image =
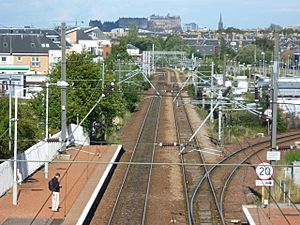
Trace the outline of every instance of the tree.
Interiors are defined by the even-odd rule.
[[[130,24],[129,22],[129,29],[127,37],[128,39],[128,43],[130,43],[137,39],[138,35],[138,29],[136,23],[131,22]]]
[[[99,64],[94,62],[92,55],[85,53],[71,53],[67,58],[67,82],[69,85],[67,89],[67,123],[76,123],[77,118],[78,116],[79,120],[83,119],[101,96],[102,96],[103,92],[101,89],[100,71]],[[106,95],[89,115],[83,124],[84,128],[89,131],[93,131],[93,140],[103,139],[112,132],[116,128],[112,121],[117,117],[123,117],[127,110],[133,110],[140,98],[136,93],[139,89],[130,87],[125,84],[122,87],[122,93],[116,92],[118,86],[115,81],[115,90],[111,90]],[[49,90],[49,122],[50,134],[60,130],[61,107],[60,98],[61,90],[57,87],[51,87]],[[44,93],[40,93],[33,103],[34,110],[43,113],[42,104],[44,100]],[[60,80],[61,72],[61,66],[58,64],[50,75],[51,79],[50,82],[55,83]],[[107,86],[118,78],[113,73],[113,71],[106,67],[105,78],[105,85]],[[115,50],[107,63],[109,62],[113,65],[117,64],[118,52]],[[142,78],[132,78],[136,81],[140,82]],[[124,47],[116,45],[116,49],[121,49]],[[99,129],[94,129],[96,124]],[[143,85],[140,89],[143,90]]]
[[[96,102],[102,95],[100,78],[99,73],[99,65],[93,61],[93,56],[85,53],[71,53],[67,58],[67,82],[69,86],[67,90],[67,119],[68,123],[76,123],[77,118],[82,119],[86,115]],[[50,132],[57,132],[60,128],[60,120],[61,116],[60,105],[60,88],[52,87],[49,91],[49,124]],[[93,122],[99,120],[99,111],[101,111],[101,103],[89,116],[87,120],[83,124],[84,128],[89,128]],[[55,83],[60,79],[61,73],[60,66],[58,64],[50,76],[51,78],[50,82]],[[118,106],[118,110],[124,110],[122,106],[124,103],[119,99],[115,97],[114,102],[119,101]],[[40,95],[36,100],[35,104],[35,108],[38,109],[42,98]],[[112,76],[107,74],[106,77],[106,83],[112,82]],[[117,113],[110,110],[110,114],[113,116]],[[109,96],[105,101],[109,101]]]
[[[189,47],[185,44],[182,38],[178,35],[171,35],[167,37],[163,45],[163,49],[166,51],[189,51]]]
[[[236,52],[231,48],[226,45],[226,42],[224,38],[222,36],[221,40],[220,53],[220,57],[223,58],[225,54],[226,55],[228,56],[228,58],[232,58],[236,56]]]
[[[43,138],[44,123],[41,123],[42,119],[42,115],[37,113],[31,106],[31,100],[23,100],[19,99],[18,110],[18,151],[25,151],[39,140]],[[1,134],[0,143],[0,158],[8,158],[12,156],[14,152],[9,152],[8,144],[9,142],[9,137],[8,132],[9,124],[8,105],[9,101],[7,96],[2,96],[0,99],[0,136]],[[14,123],[12,123],[12,130],[14,133]]]
[[[223,30],[224,33],[229,34],[235,33],[242,34],[246,32],[237,28],[231,27],[229,27]]]
[[[158,51],[163,49],[164,40],[160,37],[139,37],[133,42],[130,43],[140,49],[140,51],[151,51],[154,43],[155,50]]]
[[[265,30],[265,31],[269,33],[272,32],[274,32],[275,30],[279,30],[277,31],[282,30],[282,27],[280,25],[272,24],[269,26],[270,27]]]
[[[254,64],[255,62],[255,53],[257,57],[257,60],[259,60],[261,56],[261,53],[262,51],[254,45],[252,44],[248,45],[247,45],[239,50],[237,56],[237,60],[241,63],[250,64]]]
[[[260,38],[258,37],[255,42],[255,44],[258,48],[263,49],[261,50],[265,52],[269,51],[273,51],[274,47],[274,41],[269,39],[266,37]]]
[[[111,53],[110,53],[108,58],[106,59],[105,63],[108,70],[117,70],[117,60],[119,59],[123,61],[127,61],[131,58],[130,57],[127,52],[127,44],[128,44],[126,39],[121,39],[120,43],[118,44],[112,45]]]

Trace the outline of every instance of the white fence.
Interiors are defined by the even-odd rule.
[[[61,147],[61,142],[50,142],[40,141],[40,142],[31,147],[24,152],[17,155],[18,160],[39,161],[52,161],[55,157],[57,155],[58,151]],[[0,164],[0,197],[4,194],[12,187],[13,183],[13,157],[10,161],[6,161]],[[72,124],[68,126],[68,137],[71,135],[70,139],[74,139],[74,145],[89,145],[89,138],[88,134],[85,134],[82,127],[78,127],[76,130],[77,125]],[[17,162],[17,168],[19,169],[20,175],[18,179],[24,180],[32,174],[38,169],[44,165],[44,162]],[[60,138],[60,132],[50,138]],[[67,145],[69,144],[67,141]]]

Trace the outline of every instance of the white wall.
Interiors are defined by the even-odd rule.
[[[138,56],[139,54],[139,49],[127,49],[127,53],[131,56]]]
[[[62,54],[61,50],[49,50],[49,69],[51,70],[53,68],[54,64],[60,62],[62,57]]]
[[[18,160],[27,160],[27,162],[22,162],[18,162],[17,168],[19,169],[23,180],[30,176],[32,174],[38,169],[44,165],[44,162],[39,161],[52,161],[56,156],[61,147],[61,142],[50,142],[40,141],[40,142],[31,147],[24,152],[17,155]],[[13,158],[0,164],[0,197],[4,194],[12,187],[13,183]],[[67,138],[74,132],[73,136],[75,140],[75,145],[89,145],[90,142],[88,134],[85,133],[82,127],[78,127],[75,131],[75,128],[78,126],[73,124],[70,126],[68,126],[68,133]],[[60,138],[60,132],[52,136],[52,138]],[[29,161],[35,161],[33,162],[28,162]],[[69,142],[66,143],[69,145]]]
[[[10,54],[4,53],[6,54],[0,54],[0,65],[8,65],[9,63],[9,65],[13,64],[13,56],[8,55]],[[2,61],[2,57],[6,57],[6,61]]]

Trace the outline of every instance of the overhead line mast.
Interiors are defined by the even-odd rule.
[[[66,27],[65,22],[62,22],[61,27],[61,48],[62,52],[61,69],[61,84],[62,82],[61,89],[61,139],[62,145],[60,153],[61,152],[62,153],[66,151],[66,126],[67,121],[66,114],[66,86],[63,84],[66,84],[66,35],[65,37],[66,31]]]

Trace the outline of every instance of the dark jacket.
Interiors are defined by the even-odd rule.
[[[52,191],[55,192],[59,192],[60,190],[60,185],[57,177],[54,177],[52,180]]]

